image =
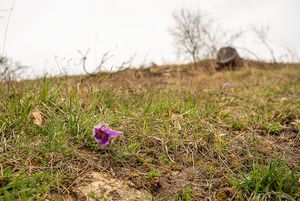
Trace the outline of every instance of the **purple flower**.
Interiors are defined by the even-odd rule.
[[[222,85],[222,89],[233,89],[234,87],[233,83],[231,82],[227,82]]]
[[[123,132],[117,131],[107,128],[107,126],[103,124],[102,125],[98,125],[94,127],[93,132],[93,136],[95,140],[96,140],[99,145],[103,146],[107,146],[110,142],[110,138],[113,138],[123,134]]]

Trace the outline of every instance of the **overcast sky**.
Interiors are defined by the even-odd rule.
[[[178,62],[171,39],[167,31],[172,23],[171,12],[183,7],[202,10],[215,19],[225,27],[231,29],[246,28],[252,24],[260,25],[269,24],[271,28],[270,37],[275,47],[287,46],[294,52],[300,55],[300,28],[299,24],[300,14],[300,0],[294,0],[164,0],[32,0],[16,0],[15,6],[9,26],[6,44],[5,55],[21,62],[25,65],[31,66],[30,75],[40,75],[45,72],[52,73],[60,72],[55,62],[55,55],[60,61],[62,58],[71,59],[74,63],[80,59],[79,49],[84,52],[90,47],[88,58],[89,64],[88,69],[92,70],[99,61],[103,53],[109,50],[114,55],[110,62],[116,66],[136,53],[134,61],[136,65],[143,63],[173,63]],[[265,58],[269,56],[263,46],[259,46],[250,36],[246,35],[239,45],[245,46]],[[0,47],[2,51],[4,32],[8,13],[0,12]],[[0,0],[0,9],[10,8],[13,0]],[[68,69],[69,73],[79,73],[83,70],[78,66],[68,66],[64,64]]]

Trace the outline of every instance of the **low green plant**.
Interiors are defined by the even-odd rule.
[[[193,199],[193,192],[191,187],[189,186],[187,186],[183,188],[182,195],[182,199],[185,201],[192,201]]]
[[[4,177],[0,178],[0,200],[26,200],[34,198],[38,198],[38,195],[48,192],[50,188],[51,184],[50,180],[52,180],[51,176],[41,173],[37,173],[30,175],[15,176],[9,171],[4,171]]]
[[[282,129],[281,129],[280,125],[276,123],[273,123],[267,126],[268,132],[269,134],[274,135],[279,135]]]
[[[172,162],[169,160],[170,159],[164,156],[159,156],[159,161],[163,164],[169,164]]]
[[[160,174],[159,170],[153,169],[149,171],[147,175],[147,179],[152,179],[156,178],[160,176]]]
[[[90,198],[95,199],[96,199],[96,193],[94,191],[90,191],[88,195]]]
[[[240,120],[239,119],[235,119],[235,118],[228,114],[225,114],[223,118],[225,122],[229,124],[233,130],[238,131],[240,131],[244,129],[245,127],[244,123]]]
[[[281,200],[285,199],[290,200],[295,200],[299,198],[299,194],[300,190],[297,184],[300,177],[300,174],[290,170],[279,158],[273,162],[269,162],[268,166],[261,165],[257,163],[254,163],[250,171],[246,173],[241,171],[238,178],[231,176],[229,179],[229,183],[238,191],[239,199],[256,200]]]
[[[128,146],[128,152],[131,154],[137,154],[140,149],[141,146],[139,142],[131,142]]]
[[[178,201],[192,201],[194,200],[193,191],[191,187],[189,186],[185,186],[182,190],[178,196],[178,193],[175,200]]]

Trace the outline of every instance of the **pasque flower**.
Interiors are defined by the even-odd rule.
[[[223,84],[221,88],[224,89],[234,89],[234,86],[232,82],[227,82]]]
[[[110,129],[104,124],[102,124],[94,127],[93,132],[93,136],[97,143],[102,146],[106,146],[110,143],[110,139],[118,136],[123,134],[123,132],[118,131]]]

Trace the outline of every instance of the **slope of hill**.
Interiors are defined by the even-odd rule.
[[[92,77],[86,76],[49,78],[12,83],[8,92],[6,84],[1,85],[0,93],[0,200],[29,199],[54,200],[135,200],[200,200],[209,199],[224,200],[232,198],[237,200],[255,198],[263,200],[274,200],[278,199],[299,200],[300,144],[300,65],[278,65],[274,67],[258,68],[264,64],[257,63],[236,71],[227,71],[210,74],[191,65],[154,67],[143,69],[129,69],[114,73],[103,73]],[[110,128],[123,131],[124,135],[117,137],[107,147],[100,147],[92,137],[92,128],[101,122],[108,124]],[[98,185],[97,189],[88,186],[91,184]]]

